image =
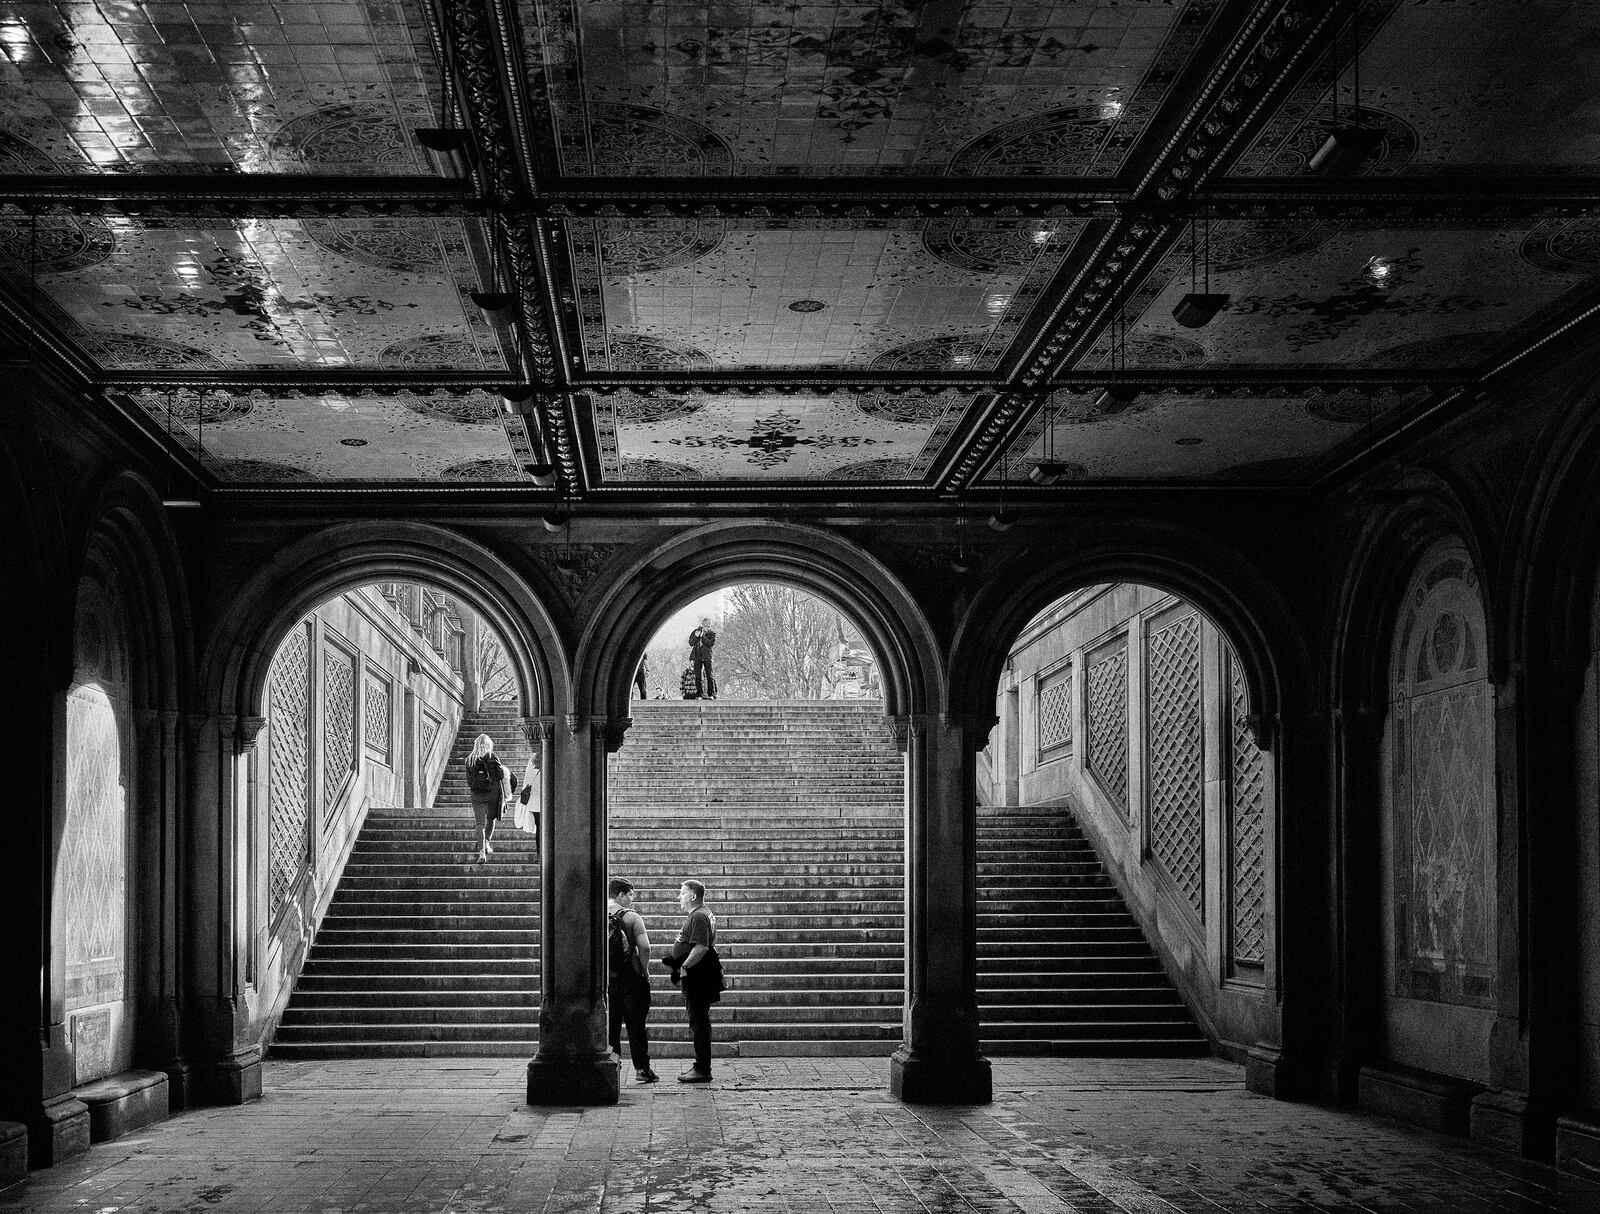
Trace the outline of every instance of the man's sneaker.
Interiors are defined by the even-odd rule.
[[[678,1083],[706,1083],[712,1081],[712,1076],[709,1071],[693,1068],[682,1073],[678,1077]]]
[[[636,1071],[636,1079],[639,1084],[653,1084],[659,1082],[659,1076],[651,1069],[648,1068]]]

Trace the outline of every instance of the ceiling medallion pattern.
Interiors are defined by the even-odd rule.
[[[261,459],[232,459],[216,461],[214,466],[223,480],[230,483],[239,484],[256,482],[275,483],[310,482],[320,479],[310,472],[292,465]]]
[[[802,168],[811,174],[937,172],[1000,119],[1021,145],[1058,110],[1089,115],[1088,135],[1033,148],[1038,171],[1105,176],[1115,174],[1167,95],[1222,4],[1220,0],[1127,4],[1109,0],[1052,8],[981,2],[949,9],[896,0],[870,7],[803,6],[717,10],[715,25],[679,20],[671,7],[578,4],[571,0],[523,0],[526,63],[533,79],[534,121],[553,125],[561,173],[580,176],[616,172],[773,174]],[[701,140],[662,127],[664,113],[705,133]],[[982,162],[982,152],[967,155],[962,174],[1002,171]],[[727,163],[706,154],[705,137],[732,153]],[[610,129],[619,113],[628,116],[622,132]]]
[[[241,220],[231,226],[195,228],[182,221],[117,219],[107,221],[113,243],[95,263],[39,274],[39,288],[63,313],[61,324],[82,341],[84,330],[108,330],[143,341],[152,351],[199,345],[218,366],[333,368],[415,365],[415,350],[436,347],[441,334],[455,338],[447,366],[482,371],[505,367],[499,344],[480,312],[463,299],[477,281],[461,220],[346,219],[333,228],[325,221]],[[351,246],[365,246],[368,253],[352,257],[328,247],[333,229]],[[19,271],[16,239],[26,235],[14,228],[4,252],[13,276]],[[119,367],[132,370],[139,342],[122,342]],[[172,367],[170,358],[156,357],[150,368]],[[391,259],[402,245],[414,262]],[[431,244],[431,258],[422,259],[415,251]]]
[[[157,338],[84,327],[77,334],[86,352],[103,368],[112,370],[135,369],[194,371],[213,371],[222,369],[222,364],[203,349]]]
[[[985,269],[959,267],[928,253],[923,220],[795,222],[728,220],[720,243],[695,261],[656,271],[612,275],[598,252],[602,242],[599,222],[576,220],[568,224],[571,260],[579,286],[576,300],[584,342],[584,365],[590,371],[673,369],[670,365],[619,365],[615,338],[620,331],[631,340],[620,353],[636,357],[640,335],[661,342],[665,348],[702,351],[714,369],[795,369],[820,366],[864,367],[893,350],[897,369],[913,369],[910,351],[925,350],[933,357],[922,370],[951,370],[940,343],[952,338],[977,341],[969,363],[958,365],[975,373],[993,371],[1067,254],[1052,232],[1044,242],[1028,240],[1030,254],[1017,264]],[[1017,226],[1009,221],[968,220],[968,233],[997,232],[1008,243]],[[825,307],[797,313],[789,304],[811,300]],[[687,231],[689,223],[663,220],[659,226]]]
[[[1554,272],[1584,271],[1600,267],[1600,220],[1585,218],[1553,220],[1542,224],[1524,239],[1519,249],[1522,260],[1539,269]]]
[[[617,371],[692,371],[711,369],[712,362],[704,352],[689,345],[646,334],[621,332],[609,334],[607,340],[609,369]]]
[[[422,161],[392,105],[365,102],[328,106],[289,120],[275,131],[268,142],[274,169],[350,173],[369,172],[423,171]]]
[[[1255,144],[1233,169],[1231,176],[1270,176],[1297,177],[1307,173],[1309,162],[1338,124],[1349,123],[1354,116],[1348,103],[1335,108],[1329,101],[1301,97],[1302,106],[1285,105]],[[1362,126],[1380,132],[1381,140],[1360,166],[1361,175],[1389,176],[1408,171],[1419,150],[1418,132],[1401,117],[1374,106],[1364,97],[1361,114]]]
[[[181,4],[158,6],[75,0],[43,0],[9,8],[7,46],[12,66],[0,104],[0,125],[29,133],[58,163],[82,170],[126,172],[381,173],[426,171],[414,148],[396,132],[433,124],[431,53],[417,0],[353,0],[333,6],[308,0],[276,0],[265,14],[241,6]],[[380,144],[391,152],[387,164],[374,154]]]
[[[847,394],[815,395],[672,398],[617,392],[590,398],[605,484],[633,482],[658,461],[690,470],[696,480],[833,480],[835,469],[859,463],[865,455],[906,466],[909,480],[914,462],[925,454],[930,435],[949,413],[959,414],[967,397],[955,392],[874,397]],[[881,402],[891,399],[903,407],[886,410]],[[689,479],[689,473],[675,473],[673,479]]]
[[[614,220],[600,222],[595,229],[598,239],[598,257],[606,273],[633,274],[674,268],[689,264],[713,252],[723,240],[724,224],[717,220],[701,220],[688,223],[641,220],[623,222]]]

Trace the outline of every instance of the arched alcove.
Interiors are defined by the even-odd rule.
[[[1498,961],[1494,690],[1489,678],[1489,643],[1478,573],[1463,543],[1449,538],[1437,541],[1417,559],[1402,595],[1390,650],[1382,760],[1383,805],[1379,912],[1383,960],[1382,1051],[1388,1061],[1479,1083],[1489,1082],[1490,1033],[1494,1025]]]
[[[186,1098],[175,959],[182,927],[181,899],[176,883],[179,800],[175,766],[177,717],[190,676],[187,598],[164,511],[147,484],[125,473],[104,486],[92,517],[73,599],[72,670],[62,693],[61,801],[56,805],[52,874],[50,995],[70,1050],[72,1081],[81,1084],[138,1067],[168,1072],[171,1102],[180,1107]]]
[[[1261,744],[1241,661],[1227,636],[1197,606],[1180,596],[1141,582],[1083,586],[1051,602],[1011,637],[993,694],[995,730],[979,764],[978,823],[979,1005],[985,1017],[984,1047],[992,1053],[1107,1052],[1134,1056],[1206,1049],[1207,1036],[1238,1058],[1255,1042],[1276,973],[1276,764]],[[1007,951],[1008,928],[1029,921],[1036,954],[1026,960]]]
[[[526,746],[545,748],[554,716],[570,697],[566,658],[555,623],[525,575],[485,547],[444,528],[418,524],[348,524],[315,533],[280,551],[241,586],[217,618],[203,669],[206,702],[215,707],[215,768],[199,772],[200,796],[219,798],[218,817],[231,826],[216,842],[243,883],[238,892],[214,891],[238,949],[231,963],[233,993],[243,1010],[232,1030],[239,1065],[258,1074],[259,1047],[282,1015],[293,977],[334,890],[333,879],[354,846],[368,804],[393,805],[438,782],[449,763],[457,716],[433,712],[434,737],[428,737],[427,698],[398,654],[405,649],[404,625],[392,628],[391,660],[369,662],[360,643],[315,621],[318,605],[342,600],[379,632],[383,616],[403,617],[400,591],[387,599],[379,586],[418,585],[436,588],[495,634],[504,645],[509,696],[505,724]],[[262,728],[298,719],[303,696],[332,678],[324,703],[341,705],[335,766],[324,764],[316,776],[290,762],[274,770],[269,747],[257,745]],[[293,831],[271,829],[274,782],[286,788],[300,778],[311,782],[299,816],[313,815],[303,838]],[[321,831],[318,880],[306,885],[300,857],[316,850]],[[306,727],[306,756],[327,751],[319,725]],[[391,730],[385,745],[377,746],[370,719]],[[541,801],[548,798],[552,765],[544,762]],[[464,838],[473,833],[471,812],[462,812]],[[370,772],[388,779],[374,795]],[[536,971],[529,971],[529,990],[540,983]],[[536,882],[528,897],[538,904]],[[537,858],[525,862],[537,874]]]

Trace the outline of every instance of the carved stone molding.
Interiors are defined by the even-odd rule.
[[[911,732],[911,717],[906,714],[886,715],[886,719],[894,744],[901,754],[907,753]]]
[[[975,753],[984,749],[994,728],[999,722],[999,717],[993,713],[940,713],[940,722],[945,727],[961,731],[965,745],[971,752]]]
[[[531,555],[570,605],[576,603],[604,564],[622,545],[608,544],[566,544],[552,543],[539,545],[531,548]]]
[[[528,717],[522,719],[521,726],[525,738],[531,747],[537,748],[544,742],[555,738],[556,717]]]
[[[1277,733],[1277,718],[1274,714],[1250,713],[1245,716],[1244,725],[1257,749],[1264,751],[1272,751]]]

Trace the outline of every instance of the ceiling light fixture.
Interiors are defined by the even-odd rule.
[[[491,326],[503,330],[511,327],[516,298],[513,292],[503,289],[500,284],[499,227],[498,216],[491,216],[488,234],[489,280],[486,288],[469,292],[469,296],[473,303],[478,306]]]
[[[1136,400],[1140,393],[1140,388],[1122,381],[1126,371],[1127,322],[1126,301],[1124,296],[1117,313],[1113,314],[1110,329],[1110,369],[1112,380],[1094,399],[1092,406],[1097,416],[1112,416],[1120,413]],[[1118,338],[1119,318],[1121,333],[1120,344]]]
[[[466,177],[470,170],[470,139],[466,130],[455,127],[453,120],[456,110],[451,56],[441,34],[439,59],[442,120],[443,126],[416,128],[413,133],[435,171],[442,176]]]
[[[1384,138],[1380,130],[1365,126],[1362,120],[1360,89],[1360,60],[1359,5],[1348,5],[1350,12],[1350,27],[1354,46],[1353,57],[1352,120],[1339,122],[1338,20],[1334,21],[1331,33],[1332,46],[1330,56],[1334,72],[1332,105],[1334,121],[1332,130],[1322,146],[1309,160],[1309,168],[1320,175],[1331,177],[1352,175],[1380,146]]]
[[[1190,216],[1191,290],[1181,297],[1172,314],[1177,323],[1188,328],[1200,328],[1209,323],[1229,302],[1229,293],[1211,293],[1209,279],[1209,207],[1205,207],[1203,218],[1204,246],[1203,264],[1204,268],[1204,289],[1201,289],[1200,275],[1197,271],[1198,247],[1195,218]]]
[[[1394,262],[1384,257],[1375,255],[1370,257],[1360,273],[1360,275],[1365,281],[1378,288],[1387,288],[1396,285],[1398,281],[1398,270]]]
[[[1003,533],[1009,530],[1015,525],[1017,518],[1015,514],[1007,512],[1005,506],[1005,490],[1008,479],[1009,463],[1009,444],[1002,448],[999,503],[994,513],[989,516],[988,525],[991,529]]]
[[[1053,414],[1054,392],[1047,392],[1043,405],[1044,421],[1044,434],[1041,446],[1041,459],[1032,466],[1029,475],[1031,481],[1042,487],[1053,485],[1065,473],[1065,465],[1056,459],[1054,448],[1054,421]]]

